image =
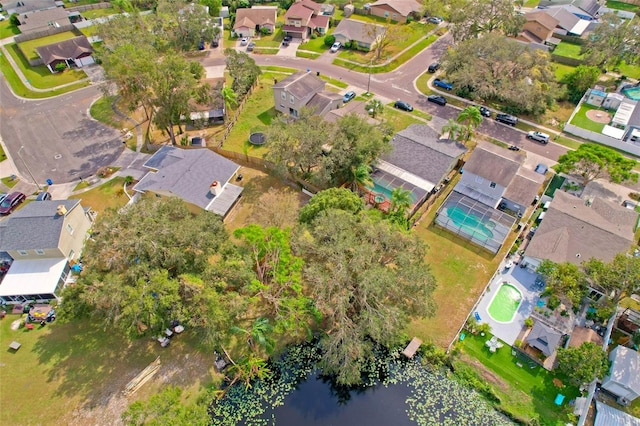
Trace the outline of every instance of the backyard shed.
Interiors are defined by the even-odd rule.
[[[618,397],[618,401],[624,404],[628,404],[640,396],[640,354],[632,349],[619,345],[609,353],[609,360],[612,362],[609,375],[604,378],[602,388]]]

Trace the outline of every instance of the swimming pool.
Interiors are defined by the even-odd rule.
[[[369,190],[377,195],[384,197],[384,201],[391,201],[391,194],[394,188],[395,187],[387,187],[387,182],[383,180],[377,180],[373,179],[373,187],[368,187]],[[411,191],[410,197],[412,202],[415,202],[416,198],[415,194]]]
[[[624,95],[633,100],[640,101],[640,86],[632,86],[622,89],[621,91]]]
[[[512,285],[507,283],[503,283],[493,298],[488,309],[489,315],[497,322],[504,323],[508,323],[512,322],[521,303],[522,299],[522,294],[517,288]]]
[[[493,238],[493,232],[489,229],[495,227],[495,223],[488,221],[484,224],[480,218],[456,206],[447,207],[447,215],[456,226],[474,238],[482,241],[486,241]]]

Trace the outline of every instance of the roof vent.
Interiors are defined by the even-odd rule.
[[[64,216],[67,212],[67,210],[65,206],[61,204],[57,206],[57,214],[61,216]]]

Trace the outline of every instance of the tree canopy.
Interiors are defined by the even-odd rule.
[[[461,41],[473,38],[479,38],[482,34],[495,33],[510,35],[514,35],[518,33],[526,21],[524,17],[518,14],[516,7],[517,3],[510,0],[452,0],[448,6],[452,35],[456,41]]]
[[[574,69],[575,70],[565,76],[563,82],[567,84],[568,96],[569,101],[577,105],[587,90],[591,88],[598,80],[601,73],[599,68],[594,66],[580,65]]]
[[[640,61],[640,25],[634,20],[626,20],[614,13],[610,12],[599,17],[599,23],[590,34],[582,50],[586,55],[586,62],[593,65],[600,65],[611,68],[614,68],[624,61],[629,65],[637,65]]]
[[[628,181],[637,182],[638,178],[638,174],[632,170],[636,166],[636,161],[625,157],[614,149],[594,143],[584,143],[579,146],[577,150],[569,150],[567,153],[560,156],[557,164],[553,167],[556,172],[580,176],[583,187],[593,180],[601,178],[607,178],[614,183],[619,183]]]
[[[598,259],[591,259],[583,263],[586,275],[594,287],[600,287],[615,305],[625,296],[629,296],[640,289],[640,257],[635,256],[631,256],[626,253],[618,253],[611,262],[606,263]]]
[[[550,62],[549,54],[538,49],[533,49],[514,40],[506,39],[501,34],[489,33],[478,39],[474,38],[462,41],[443,55],[443,67],[446,72],[447,80],[453,83],[458,94],[474,99],[491,100],[502,102],[507,112],[540,114],[553,104],[558,90],[553,69]]]
[[[586,293],[587,287],[587,281],[581,269],[576,265],[568,262],[560,263],[556,263],[545,259],[540,264],[536,271],[545,278],[546,286],[546,291],[562,300],[569,301],[576,307],[580,305],[582,298]]]
[[[329,189],[321,191],[314,195],[304,207],[299,211],[299,219],[301,223],[309,224],[314,220],[322,213],[329,210],[334,209],[346,211],[354,214],[360,212],[364,207],[364,202],[356,193],[344,188],[329,188]]]
[[[332,209],[320,214],[297,239],[297,250],[306,253],[304,275],[310,293],[323,317],[323,328],[325,332],[321,340],[324,355],[321,364],[325,372],[336,374],[338,382],[344,384],[359,383],[362,364],[371,357],[373,341],[385,345],[390,345],[398,342],[407,323],[411,318],[429,316],[434,313],[432,293],[436,285],[435,280],[424,260],[425,248],[415,237],[403,233],[386,221],[368,215],[355,215],[349,212]]]
[[[607,374],[609,367],[609,362],[607,358],[607,354],[602,348],[592,342],[584,342],[580,347],[559,348],[557,354],[557,369],[568,377],[578,386],[590,382],[595,378],[601,379]]]

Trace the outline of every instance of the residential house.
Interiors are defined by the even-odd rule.
[[[182,149],[171,146],[164,146],[143,164],[150,171],[134,186],[133,190],[142,194],[149,192],[161,196],[173,196],[178,197],[189,204],[225,217],[241,195],[243,188],[231,183],[240,168],[237,164],[206,148],[192,149]]]
[[[93,49],[86,36],[79,36],[74,38],[36,48],[38,54],[44,63],[51,72],[56,72],[56,66],[61,63],[69,68],[74,67],[81,67],[93,64],[94,60],[92,56]]]
[[[640,418],[634,416],[623,411],[614,408],[605,404],[604,402],[594,399],[595,406],[596,410],[595,419],[592,426],[640,426]]]
[[[356,114],[366,118],[366,119],[369,124],[376,125],[380,124],[380,122],[372,117],[367,110],[365,102],[353,100],[339,108],[331,110],[324,114],[323,118],[327,121],[331,122],[335,122],[339,119],[349,114]]]
[[[409,16],[419,17],[422,13],[422,4],[414,0],[380,0],[370,4],[369,11],[370,14],[376,16],[389,19],[398,22],[405,22]]]
[[[22,34],[28,34],[46,30],[52,28],[59,28],[72,25],[67,12],[64,8],[55,8],[46,10],[33,12],[19,16],[20,25],[19,28]]]
[[[640,396],[640,354],[635,350],[619,345],[609,353],[609,358],[611,365],[609,373],[604,379],[601,387],[618,398],[618,402],[624,405],[628,405],[633,401]]]
[[[292,4],[285,14],[284,18],[285,22],[282,29],[285,34],[296,39],[306,40],[315,32],[321,35],[326,34],[329,27],[329,16],[322,14],[322,9],[321,5],[310,0],[299,0]]]
[[[57,7],[55,0],[19,0],[5,3],[3,1],[3,9],[7,12],[8,16],[15,14],[22,15],[31,12],[52,9]]]
[[[525,253],[524,262],[530,269],[536,269],[542,260],[547,259],[557,263],[569,262],[578,265],[592,257],[607,262],[611,261],[616,254],[628,251],[631,247],[638,217],[638,213],[615,203],[597,197],[590,201],[586,201],[563,191],[557,190],[544,217],[527,247]]]
[[[50,200],[28,203],[0,223],[0,252],[6,252],[12,260],[9,270],[0,283],[0,299],[6,303],[20,303],[33,300],[40,301],[58,299],[70,272],[69,262],[79,258],[82,251],[87,233],[93,222],[93,213],[81,205],[79,200]]]
[[[314,114],[322,116],[330,110],[339,108],[342,103],[342,96],[333,92],[325,91],[326,82],[309,72],[305,72],[301,71],[291,75],[276,83],[273,86],[275,109],[281,113],[288,114],[293,117],[298,117],[302,108],[313,108]]]
[[[491,144],[481,143],[475,149],[463,167],[461,178],[439,211],[436,219],[436,223],[493,252],[497,252],[504,242],[517,218],[522,216],[527,208],[533,203],[544,180],[544,176],[524,167],[524,156],[517,152],[511,151]]]
[[[597,332],[590,328],[578,326],[576,326],[571,333],[570,338],[568,345],[570,347],[580,347],[584,343],[590,342],[595,344],[600,347],[602,347],[604,340]]]
[[[526,20],[522,30],[517,37],[518,40],[530,43],[552,44],[556,45],[561,41],[553,36],[554,31],[559,22],[558,20],[542,11],[534,11],[525,14],[524,16]]]
[[[240,37],[251,37],[258,33],[264,28],[266,28],[270,34],[274,32],[277,18],[277,6],[259,6],[255,5],[250,8],[240,8],[236,10],[236,17],[233,29],[236,34]]]
[[[374,48],[384,34],[385,30],[384,26],[358,20],[350,19],[342,19],[334,31],[333,34],[336,41],[344,45],[347,43],[356,43],[358,48],[369,50]]]
[[[541,321],[536,321],[525,340],[525,341],[528,346],[537,350],[547,358],[553,355],[561,341],[563,335]]]
[[[558,21],[558,23],[555,32],[565,35],[571,35],[579,37],[586,31],[590,23],[590,20],[582,19],[565,6],[555,6],[544,9],[544,12]]]
[[[392,150],[380,158],[374,165],[374,169],[371,175],[374,184],[372,188],[368,188],[366,198],[369,203],[376,205],[383,210],[387,209],[390,203],[389,194],[394,188],[402,188],[411,192],[414,210],[441,188],[444,181],[458,164],[462,156],[467,152],[467,148],[459,142],[447,139],[440,139],[438,132],[426,125],[414,124],[395,134],[390,142]]]
[[[192,97],[189,101],[189,119],[193,125],[207,125],[220,124],[224,123],[226,114],[224,102],[220,92],[224,85],[224,75],[220,78],[207,78],[203,81],[210,85],[212,93],[211,101],[207,103],[198,103]],[[187,116],[180,116],[181,120],[186,120]]]

